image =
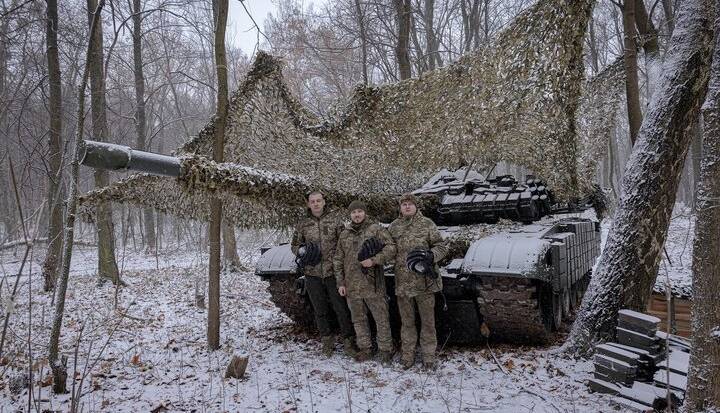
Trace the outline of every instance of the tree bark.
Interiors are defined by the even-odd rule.
[[[425,0],[424,9],[424,15],[426,50],[428,69],[433,70],[436,68],[437,46],[433,24],[434,24],[434,10],[435,0]]]
[[[237,246],[234,226],[227,221],[224,221],[222,227],[223,253],[223,261],[227,269],[230,268],[235,270],[241,268],[241,263],[237,251]]]
[[[365,16],[361,7],[360,0],[355,0],[355,7],[359,29],[361,48],[362,73],[363,77],[363,84],[368,86],[368,75],[367,52],[367,38],[365,26]]]
[[[703,134],[699,125],[695,124],[692,128],[693,133],[691,150],[692,156],[692,163],[693,167],[692,172],[693,191],[692,204],[693,210],[695,210],[697,203],[697,197],[700,179],[700,167],[703,156]]]
[[[658,33],[651,19],[646,10],[644,0],[635,0],[635,17],[636,25],[642,41],[642,45],[644,52],[645,63],[647,78],[647,82],[648,100],[653,92],[659,76],[660,62],[658,39]]]
[[[665,239],[684,159],[690,140],[687,127],[697,120],[699,105],[703,101],[708,82],[713,19],[715,18],[715,6],[712,0],[684,0],[677,22],[676,35],[672,38],[657,91],[653,97],[623,178],[623,190],[606,245],[597,264],[597,269],[565,347],[584,354],[595,341],[613,338],[619,307],[623,305],[639,311],[645,310],[656,277],[660,255]]]
[[[215,121],[213,153],[213,160],[217,162],[223,162],[225,125],[227,116],[228,98],[227,67],[225,44],[225,38],[228,10],[228,0],[213,0],[213,11],[215,23],[214,50],[218,88]],[[210,223],[209,227],[210,249],[210,255],[208,285],[208,347],[212,350],[218,349],[220,340],[220,246],[222,215],[222,203],[219,198],[213,197],[211,201]]]
[[[93,43],[91,38],[88,44],[82,78],[77,93],[78,104],[76,116],[77,122],[75,131],[74,142],[75,153],[71,165],[71,172],[68,204],[66,212],[61,269],[57,284],[55,303],[55,310],[48,347],[48,360],[53,376],[53,392],[57,394],[67,393],[66,385],[67,373],[65,357],[60,357],[59,342],[64,314],[65,301],[69,275],[74,237],[74,227],[77,204],[79,165],[79,144],[84,132],[84,117],[85,90],[89,75],[90,62]],[[95,13],[89,11],[91,17],[90,28],[90,34],[95,33],[101,24],[100,15],[105,0],[100,0],[99,4],[93,9]]]
[[[642,112],[640,104],[640,98],[638,82],[637,48],[635,40],[636,36],[635,24],[635,0],[626,0],[622,9],[623,33],[624,63],[626,78],[626,89],[627,111],[631,143],[634,145],[642,122]]]
[[[720,411],[720,313],[717,306],[720,301],[720,261],[718,257],[720,251],[720,173],[720,39],[716,36],[708,95],[702,110],[704,125],[703,158],[701,169],[701,178],[698,189],[692,271],[693,302],[691,319],[692,323],[692,342],[688,382],[687,411]],[[720,33],[720,22],[715,21],[715,34]],[[716,7],[720,7],[720,1],[716,1]]]
[[[398,30],[398,37],[395,51],[398,64],[400,81],[401,80],[411,79],[411,65],[409,57],[409,51],[411,7],[410,0],[393,0],[395,5]]]
[[[109,133],[106,112],[104,68],[102,24],[99,24],[95,31],[91,35],[91,50],[89,63],[91,91],[92,132],[94,140],[103,141],[109,141]],[[109,279],[116,285],[124,284],[120,278],[115,256],[114,226],[112,220],[112,204],[104,203],[97,206],[96,220],[98,243],[98,274],[101,279]],[[95,188],[101,188],[109,185],[109,176],[107,171],[96,169],[94,173]],[[92,22],[94,16],[90,11],[95,10],[97,6],[97,0],[87,0],[88,16],[88,23]]]
[[[672,2],[671,0],[662,0],[662,5],[668,28],[669,33],[667,34],[670,36],[674,33],[674,14]]]
[[[50,121],[49,129],[48,176],[47,203],[49,212],[48,233],[48,248],[42,268],[44,283],[44,290],[49,291],[55,288],[58,267],[62,246],[62,196],[60,192],[60,170],[62,154],[62,105],[61,76],[57,44],[58,23],[57,0],[46,0],[47,7],[46,11],[47,17],[46,30],[49,92],[49,100],[48,105]]]
[[[145,102],[145,80],[143,67],[142,48],[142,27],[141,4],[140,0],[133,0],[133,56],[136,106],[135,116],[136,140],[136,146],[138,150],[147,150],[146,141],[146,132],[147,128]],[[153,208],[143,208],[143,214],[144,232],[146,247],[149,250],[154,250],[155,246],[154,213]]]

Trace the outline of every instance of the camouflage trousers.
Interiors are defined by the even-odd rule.
[[[319,331],[322,336],[328,336],[332,334],[332,320],[333,312],[335,313],[342,336],[346,338],[353,336],[353,330],[345,299],[339,295],[336,285],[336,281],[334,277],[326,277],[322,278],[308,275],[305,279],[305,287],[310,299],[314,312],[316,324]]]
[[[356,298],[348,297],[347,301],[355,331],[357,347],[361,350],[368,350],[371,346],[371,333],[367,311],[369,310],[376,324],[378,349],[381,351],[392,352],[392,339],[389,318],[389,307],[384,296],[377,296],[368,298]]]
[[[435,325],[435,298],[434,293],[426,293],[413,297],[401,296],[397,296],[399,311],[401,319],[401,327],[402,357],[403,361],[414,359],[418,336],[416,326],[415,311],[416,307],[420,318],[420,348],[424,362],[434,361],[437,344],[437,339]]]

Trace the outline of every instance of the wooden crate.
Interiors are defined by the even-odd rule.
[[[674,297],[672,298],[675,311],[675,322],[676,334],[685,337],[690,337],[691,331],[691,300]],[[662,319],[658,329],[667,332],[667,315],[668,309],[665,295],[657,293],[653,293],[650,302],[648,306],[647,313]]]

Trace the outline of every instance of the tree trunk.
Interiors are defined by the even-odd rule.
[[[645,5],[643,0],[635,0],[635,19],[637,28],[641,39],[643,40],[642,45],[644,52],[647,79],[648,101],[652,95],[659,76],[660,62],[658,40],[658,33],[653,23],[646,10]]]
[[[595,32],[595,20],[591,18],[589,25],[589,45],[590,61],[593,75],[599,73],[599,68],[598,47]]]
[[[47,0],[47,12],[46,33],[49,89],[49,99],[48,106],[50,119],[48,165],[48,180],[47,203],[49,212],[48,233],[48,247],[42,269],[45,291],[49,291],[55,288],[58,265],[62,248],[62,196],[60,190],[61,185],[60,178],[60,170],[62,154],[62,116],[61,77],[57,41],[58,25],[57,0]]]
[[[718,257],[720,250],[720,172],[720,39],[716,36],[708,95],[702,110],[704,125],[703,156],[698,189],[692,271],[693,295],[692,316],[692,343],[688,382],[688,392],[686,405],[688,411],[720,411],[720,313],[717,306],[720,301],[720,261]],[[720,33],[720,22],[715,21],[715,34]],[[715,5],[720,8],[720,0]]]
[[[623,36],[624,40],[623,44],[624,50],[624,64],[626,76],[626,90],[627,110],[631,143],[634,145],[642,122],[642,112],[640,104],[640,99],[638,81],[637,48],[635,41],[636,36],[635,23],[635,0],[626,0],[622,11],[624,35]]]
[[[136,146],[138,150],[147,150],[146,143],[146,130],[147,128],[145,102],[145,81],[143,68],[142,47],[142,29],[141,4],[140,0],[133,0],[133,53],[136,108],[135,116],[136,138]],[[153,251],[155,247],[154,212],[152,208],[143,208],[144,233],[147,250]]]
[[[398,64],[400,80],[411,79],[411,65],[409,57],[409,51],[411,7],[410,0],[394,0],[398,30],[398,37],[395,51]]]
[[[434,8],[435,0],[425,0],[424,9],[424,15],[426,50],[428,69],[433,71],[436,67],[437,49],[437,43],[435,38],[435,34],[433,26],[434,22]]]
[[[92,127],[93,139],[100,141],[108,141],[109,133],[106,115],[105,88],[105,82],[103,70],[104,59],[102,25],[100,23],[91,37],[90,69],[91,99]],[[98,274],[101,279],[109,279],[116,285],[123,284],[119,274],[115,256],[115,249],[114,228],[112,220],[112,206],[109,202],[97,205],[96,221],[98,242]],[[109,176],[107,171],[96,169],[94,173],[95,188],[101,188],[109,185]],[[97,6],[97,0],[87,0],[87,10],[95,10]],[[88,16],[88,22],[92,22],[93,16],[89,11]]]
[[[671,0],[662,0],[662,4],[665,17],[668,28],[669,33],[667,34],[670,36],[674,33],[674,14],[672,2]]]
[[[237,252],[237,248],[235,230],[234,226],[227,221],[224,221],[222,227],[223,255],[223,262],[226,267],[235,270],[241,268],[240,260]]]
[[[367,37],[365,27],[365,16],[361,7],[360,0],[355,0],[355,6],[358,23],[361,46],[362,71],[363,79],[363,84],[368,86],[368,75],[367,52]]]
[[[695,124],[692,128],[693,133],[691,150],[692,152],[692,162],[693,168],[692,172],[693,190],[692,205],[694,211],[697,205],[697,197],[700,179],[700,167],[703,156],[703,151],[702,147],[703,143],[703,134],[699,125]]]
[[[684,159],[690,140],[688,126],[697,120],[699,104],[704,98],[708,80],[712,32],[711,28],[715,13],[714,3],[709,0],[684,0],[677,22],[679,35],[673,36],[665,61],[658,89],[653,97],[623,178],[623,190],[606,245],[598,262],[596,271],[566,345],[579,353],[587,352],[594,341],[613,338],[619,307],[623,305],[639,311],[645,311],[656,276],[660,255],[665,239]]]
[[[67,378],[66,357],[60,357],[59,342],[64,314],[65,301],[69,275],[74,237],[74,227],[77,204],[79,165],[79,144],[84,132],[84,115],[85,91],[88,78],[93,42],[89,39],[81,83],[78,87],[78,106],[76,116],[77,121],[74,140],[75,153],[71,165],[71,172],[68,204],[66,212],[61,269],[57,284],[55,303],[55,310],[48,347],[48,360],[53,376],[53,392],[59,394],[67,392],[66,385]],[[101,0],[96,8],[91,9],[94,13],[89,12],[92,17],[90,24],[90,33],[96,33],[101,25],[100,14],[105,0]]]
[[[224,140],[228,102],[227,67],[225,44],[225,37],[228,9],[228,0],[213,0],[213,11],[215,22],[214,51],[218,86],[214,133],[213,160],[217,162],[223,162]],[[209,238],[210,238],[210,255],[208,285],[208,347],[212,350],[218,349],[220,340],[220,243],[222,216],[222,204],[219,198],[213,197],[211,203]]]

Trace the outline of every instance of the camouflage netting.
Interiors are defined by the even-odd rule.
[[[612,136],[618,119],[617,114],[625,98],[625,73],[622,58],[619,58],[584,85],[577,118],[580,148],[579,155],[577,159],[577,170],[581,182],[591,182],[595,174],[598,160],[602,159],[606,151],[608,143]]]
[[[582,43],[594,1],[543,0],[521,14],[500,36],[492,47],[466,55],[456,63],[417,78],[380,87],[358,87],[350,101],[331,119],[323,121],[304,108],[289,92],[281,71],[280,60],[260,52],[239,90],[231,98],[225,141],[225,160],[236,166],[220,166],[196,159],[196,168],[177,180],[137,175],[82,197],[80,212],[90,216],[95,202],[109,200],[145,205],[179,216],[206,219],[208,215],[207,197],[214,191],[226,201],[226,216],[240,226],[275,226],[294,221],[303,211],[303,194],[310,188],[322,188],[336,205],[344,205],[358,194],[374,194],[364,197],[383,211],[390,204],[387,197],[417,187],[442,166],[453,169],[465,164],[490,165],[501,160],[526,167],[543,177],[560,198],[576,196],[589,188],[596,160],[601,158],[605,145],[607,121],[602,110],[579,121],[586,133],[576,134],[576,116],[583,84]],[[195,138],[176,151],[177,156],[199,155],[210,157],[215,123],[211,120]],[[606,90],[589,84],[588,93]],[[604,106],[593,98],[586,104]]]

